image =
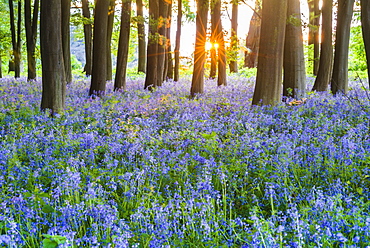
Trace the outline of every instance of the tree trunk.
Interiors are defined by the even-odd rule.
[[[231,49],[230,53],[231,55],[229,60],[230,60],[229,64],[230,72],[233,73],[237,73],[238,71],[238,66],[237,62],[238,56],[238,38],[237,34],[238,22],[238,0],[233,0],[232,3],[232,10],[231,29],[231,43],[230,45]]]
[[[260,0],[256,0],[255,3],[255,11],[250,21],[249,29],[248,34],[246,40],[246,46],[247,50],[245,51],[244,66],[245,67],[251,68],[255,68],[257,66],[257,62],[259,47],[260,40],[261,20],[261,16],[262,14],[261,9],[261,5]]]
[[[349,49],[350,29],[353,12],[354,0],[339,0],[338,4],[336,36],[334,60],[333,71],[331,82],[331,92],[335,95],[339,92],[346,94],[348,91],[348,57]]]
[[[181,26],[182,20],[182,0],[178,0],[178,5],[177,20],[177,24],[176,37],[174,53],[175,60],[174,73],[174,80],[175,82],[179,81],[179,76],[180,58],[180,51],[179,53],[180,47],[181,30],[182,24]]]
[[[93,35],[93,55],[92,76],[90,89],[89,94],[99,96],[104,95],[106,87],[107,63],[107,45],[106,47],[107,38],[108,11],[110,0],[97,0],[95,6],[94,30]]]
[[[158,48],[158,30],[159,8],[159,0],[149,0],[149,33],[147,49],[147,65],[145,83],[144,88],[151,90],[157,86],[157,71],[158,62],[157,64]]]
[[[322,41],[321,46],[320,61],[318,73],[312,91],[326,91],[332,75],[333,54],[332,39],[332,8],[333,0],[323,0],[322,11],[322,33],[321,37]]]
[[[367,0],[361,0],[361,17],[362,31],[365,48],[366,54],[368,72],[368,76],[369,88],[370,86],[370,38],[370,2]]]
[[[226,56],[223,31],[221,17],[221,0],[216,0],[213,2],[214,6],[214,10],[213,8],[216,26],[215,41],[218,45],[217,51],[218,55],[217,57],[218,73],[218,81],[217,79],[218,86],[226,85],[227,84],[226,79]]]
[[[209,4],[208,0],[198,0],[197,3],[196,26],[196,36],[194,56],[194,65],[192,79],[192,84],[190,94],[191,92],[191,97],[195,97],[197,93],[198,94],[204,93],[204,67],[206,56],[205,47],[207,30],[208,8]]]
[[[281,96],[282,71],[283,63],[283,57],[284,43],[286,24],[287,0],[264,0],[262,3],[262,15],[260,45],[258,56],[258,62],[256,83],[252,103],[254,105],[274,105],[281,101]]]
[[[168,25],[166,31],[166,38],[167,42],[166,49],[166,61],[167,59],[166,66],[167,64],[166,69],[165,78],[166,80],[171,79],[173,79],[173,60],[172,56],[171,39],[171,35],[172,15],[172,1],[169,5],[168,10],[167,21]]]
[[[84,71],[86,74],[88,76],[92,74],[92,26],[90,22],[91,21],[90,16],[89,4],[88,0],[82,0],[82,9],[83,17],[85,18],[84,23],[84,32],[85,50],[85,54],[86,62],[84,67]]]
[[[114,86],[114,90],[126,90],[126,73],[128,57],[129,46],[130,30],[131,8],[131,0],[126,0],[122,3],[122,7],[120,33],[118,48],[117,63],[115,79]]]
[[[28,77],[28,81],[37,79],[36,78],[36,62],[35,53],[37,33],[37,25],[39,9],[39,0],[34,0],[33,14],[30,13],[32,13],[31,0],[25,0],[25,23],[26,39],[27,53]]]
[[[211,47],[209,52],[210,52],[211,63],[210,66],[210,73],[209,77],[210,79],[214,79],[216,78],[217,70],[217,63],[218,59],[217,54],[217,49],[216,47],[218,46],[217,41],[217,30],[218,32],[217,25],[218,25],[217,20],[219,19],[217,16],[218,14],[216,10],[216,1],[218,0],[212,0],[211,3],[211,34],[210,41],[212,46]]]
[[[311,59],[313,63],[313,75],[317,75],[318,70],[319,66],[320,38],[319,36],[320,22],[320,16],[321,14],[319,6],[319,0],[308,0],[309,12],[309,24],[308,43],[309,45],[313,45],[313,57],[309,59]]]
[[[110,0],[109,8],[108,13],[107,35],[106,49],[107,51],[107,74],[106,79],[107,81],[112,80],[112,61],[111,44],[113,29],[114,22],[115,4],[115,0]]]
[[[145,34],[145,30],[143,12],[143,5],[142,0],[136,0],[137,14],[138,21],[137,25],[138,33],[138,72],[142,72],[145,73],[146,71],[146,47]]]
[[[158,53],[157,60],[158,67],[157,68],[157,86],[162,86],[162,84],[164,80],[163,75],[164,75],[165,63],[165,57],[166,35],[166,24],[168,5],[165,0],[159,0],[159,22],[158,27],[159,38],[157,52]]]
[[[61,1],[62,21],[62,36],[63,52],[65,71],[65,78],[67,83],[73,82],[72,81],[72,76],[71,61],[70,40],[70,15],[71,1],[69,0],[63,0]]]
[[[20,77],[20,72],[21,52],[21,3],[19,0],[17,3],[18,10],[17,15],[17,29],[16,31],[15,24],[14,7],[13,0],[9,0],[9,9],[10,19],[11,33],[13,52],[13,59],[15,75],[15,79]]]
[[[40,43],[41,51],[42,73],[42,91],[41,110],[49,110],[53,114],[63,112],[65,103],[66,91],[65,71],[63,58],[62,35],[61,25],[62,21],[61,12],[61,8],[57,8],[54,6],[61,6],[61,0],[41,0],[40,19]]]
[[[284,70],[283,83],[283,95],[289,97],[293,97],[297,99],[301,99],[305,96],[306,80],[305,65],[303,43],[303,39],[301,23],[301,19],[300,4],[299,0],[288,0],[287,15],[287,21],[285,37],[284,53],[283,66]]]

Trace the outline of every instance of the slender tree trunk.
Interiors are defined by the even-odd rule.
[[[107,45],[106,47],[107,38],[108,11],[110,0],[97,0],[95,6],[95,11],[93,41],[93,58],[92,73],[91,84],[89,94],[99,96],[104,95],[106,87],[107,63]]]
[[[320,22],[320,16],[321,14],[319,6],[319,0],[308,0],[309,12],[309,24],[308,43],[309,45],[313,45],[313,57],[309,59],[311,59],[313,63],[313,75],[317,75],[318,70],[319,66],[320,38],[319,36]]]
[[[333,0],[323,0],[322,11],[322,33],[321,37],[322,41],[321,45],[320,62],[318,73],[312,91],[326,91],[332,75],[333,58],[332,35],[332,8]]]
[[[283,57],[284,43],[286,24],[287,0],[264,0],[262,3],[262,14],[263,18],[261,24],[261,28],[260,47],[258,57],[258,62],[256,83],[252,103],[254,105],[262,104],[263,105],[274,105],[281,101],[281,89],[282,77]]]
[[[370,2],[367,0],[361,0],[361,15],[362,31],[365,48],[366,54],[367,63],[368,71],[368,76],[369,88],[370,86],[370,38]]]
[[[219,19],[217,16],[218,14],[216,10],[216,1],[218,0],[212,0],[210,5],[211,9],[211,34],[210,41],[212,45],[209,52],[210,52],[211,63],[210,68],[210,73],[209,77],[210,79],[214,79],[216,78],[217,70],[217,63],[218,59],[217,54],[217,48],[219,44],[217,42],[217,33],[218,29],[217,24],[218,26],[217,20]]]
[[[144,20],[143,11],[143,5],[142,0],[136,0],[137,14],[138,21],[137,25],[138,33],[138,72],[142,72],[145,73],[146,71],[146,51],[145,32]]]
[[[92,74],[92,26],[90,22],[90,17],[91,17],[89,8],[89,4],[88,0],[82,0],[82,7],[83,17],[85,18],[84,27],[84,32],[85,50],[85,54],[86,62],[84,67],[84,71],[86,74],[88,76]]]
[[[174,80],[175,82],[179,81],[179,76],[180,58],[180,44],[181,30],[182,24],[181,26],[182,20],[182,0],[178,0],[178,4],[177,23],[176,37],[174,53],[175,59],[174,76]]]
[[[57,8],[54,6],[61,6],[61,0],[41,0],[40,19],[40,43],[41,51],[42,73],[42,91],[41,110],[50,110],[52,114],[63,112],[65,103],[66,91],[65,70],[64,65],[62,41],[62,32],[61,28],[62,18],[61,8]]]
[[[348,91],[348,57],[349,49],[350,29],[353,12],[354,0],[338,0],[337,25],[336,32],[335,51],[334,58],[333,73],[331,81],[331,92],[335,95],[339,92],[346,94]]]
[[[285,37],[284,53],[283,66],[284,70],[283,83],[283,95],[289,97],[293,97],[297,99],[303,98],[305,96],[306,80],[305,65],[303,43],[303,39],[301,23],[301,17],[300,4],[299,0],[288,0],[287,15],[287,21]]]
[[[107,35],[107,40],[106,44],[107,48],[107,75],[106,80],[112,80],[112,59],[111,46],[111,42],[113,30],[114,21],[115,5],[115,0],[110,0],[109,8],[108,13]]]
[[[9,0],[9,9],[10,19],[11,33],[13,52],[13,59],[12,63],[14,63],[15,78],[19,78],[20,76],[20,72],[21,52],[21,3],[19,0],[17,3],[18,10],[17,15],[17,31],[15,27],[15,22],[14,7],[13,0]]]
[[[157,74],[158,68],[157,70],[158,62],[157,64],[158,48],[158,30],[159,8],[159,0],[149,0],[149,33],[147,49],[147,65],[145,83],[144,88],[151,90],[157,86]]]
[[[226,85],[227,84],[226,77],[226,56],[223,31],[221,17],[221,0],[216,0],[213,2],[214,6],[214,11],[216,27],[215,40],[218,45],[217,51],[218,53],[217,59],[218,71],[218,86]]]
[[[167,18],[168,26],[166,30],[166,38],[167,42],[166,49],[166,60],[167,58],[166,68],[165,79],[173,79],[173,60],[172,56],[171,39],[171,34],[172,16],[172,1],[169,5]]]
[[[209,4],[208,0],[198,0],[197,3],[196,26],[196,36],[194,56],[194,66],[192,80],[192,84],[190,94],[191,92],[191,97],[195,97],[197,93],[198,94],[204,93],[204,67],[206,56],[205,47],[207,30],[208,8]]]
[[[72,82],[72,74],[71,61],[70,40],[70,15],[71,1],[69,0],[63,0],[61,1],[62,21],[62,36],[63,52],[65,71],[66,82],[68,83]]]
[[[122,4],[122,11],[121,20],[120,33],[118,50],[117,61],[116,73],[115,77],[114,90],[126,90],[126,73],[128,57],[129,46],[130,30],[131,8],[131,0],[125,0]]]
[[[165,63],[165,56],[166,36],[166,24],[168,5],[165,0],[159,0],[159,22],[158,27],[159,39],[157,51],[158,54],[157,59],[158,66],[157,69],[158,70],[157,75],[157,86],[162,86],[162,84],[164,80],[163,75],[164,75]]]
[[[261,21],[261,17],[262,13],[261,10],[261,5],[260,0],[256,0],[255,3],[255,11],[250,21],[249,29],[248,34],[246,40],[246,46],[247,50],[245,52],[244,63],[244,67],[253,68],[257,67],[257,62],[259,47],[260,39]]]
[[[238,71],[238,66],[237,62],[238,56],[238,38],[237,34],[238,22],[238,0],[233,0],[232,3],[232,10],[231,29],[231,45],[230,43],[231,49],[231,55],[229,64],[230,72],[235,73],[239,72]]]
[[[26,38],[27,54],[28,76],[28,81],[37,79],[36,78],[36,64],[35,51],[36,47],[37,29],[37,25],[39,9],[39,0],[34,0],[33,14],[30,13],[32,13],[31,0],[25,0],[25,22]]]

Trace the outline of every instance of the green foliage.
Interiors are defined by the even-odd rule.
[[[361,26],[356,26],[351,28],[351,32],[349,50],[349,70],[352,71],[363,71],[367,69],[366,58],[365,49],[363,41]]]

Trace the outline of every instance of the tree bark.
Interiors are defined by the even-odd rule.
[[[159,0],[159,19],[158,30],[159,36],[157,52],[158,53],[157,60],[158,67],[157,68],[157,86],[162,86],[164,79],[163,77],[165,68],[165,56],[166,48],[165,50],[166,44],[166,25],[167,15],[168,5],[165,0]]]
[[[313,63],[313,69],[312,73],[316,76],[318,71],[319,65],[320,41],[319,33],[320,27],[320,16],[321,14],[319,6],[319,0],[308,0],[309,12],[309,24],[308,43],[309,45],[313,45],[313,57],[309,59],[311,59]]]
[[[62,32],[61,28],[62,18],[61,8],[57,8],[54,6],[61,6],[61,0],[41,0],[40,19],[40,43],[41,51],[42,73],[42,92],[41,109],[50,111],[52,115],[54,114],[63,112],[65,103],[66,89],[65,73],[62,42]]]
[[[281,89],[282,77],[283,57],[284,43],[286,24],[287,0],[264,0],[262,3],[262,14],[263,18],[261,24],[261,28],[260,47],[258,57],[258,62],[256,83],[252,103],[252,105],[275,105],[281,101]]]
[[[67,83],[73,82],[72,81],[72,74],[71,61],[70,40],[70,15],[71,1],[69,0],[63,0],[61,1],[62,21],[62,36],[63,52],[65,71],[65,78]]]
[[[92,76],[90,89],[89,94],[99,96],[104,95],[106,87],[107,63],[107,48],[106,44],[107,40],[107,31],[108,15],[108,11],[110,0],[96,0],[95,11],[94,25],[93,38],[93,55]]]
[[[303,98],[305,96],[306,80],[305,65],[303,43],[303,39],[301,23],[301,17],[300,4],[299,0],[288,0],[287,15],[287,21],[285,37],[284,53],[283,66],[284,70],[283,83],[283,96],[289,97],[293,97],[297,99]]]
[[[110,0],[110,2],[108,12],[107,34],[107,41],[106,46],[107,52],[107,75],[106,79],[107,81],[112,80],[112,59],[111,44],[113,29],[114,22],[115,6],[115,0]]]
[[[14,7],[13,0],[9,0],[9,12],[10,16],[11,36],[12,40],[13,56],[14,70],[15,74],[15,78],[19,78],[20,76],[20,72],[21,52],[21,1],[18,1],[17,4],[18,9],[17,16],[17,31],[15,27],[15,22]]]
[[[197,93],[198,94],[204,93],[204,67],[206,56],[205,47],[207,30],[208,8],[209,4],[208,0],[197,0],[196,28],[196,36],[194,56],[194,65],[192,79],[192,84],[190,94],[191,92],[191,97],[195,97]]]
[[[227,84],[226,77],[226,54],[224,41],[224,37],[221,18],[221,0],[215,0],[213,3],[214,7],[213,12],[214,10],[214,15],[216,26],[215,34],[214,37],[215,41],[218,45],[217,52],[217,60],[218,76],[217,80],[218,86],[226,85]]]
[[[147,62],[146,75],[144,89],[147,89],[151,90],[157,86],[157,71],[158,62],[157,64],[158,48],[158,29],[159,7],[159,0],[149,0],[149,33],[147,49]]]
[[[233,0],[232,3],[232,10],[231,29],[231,43],[230,45],[231,49],[230,53],[231,55],[229,64],[230,72],[233,73],[237,73],[238,71],[238,66],[237,62],[238,56],[238,38],[237,34],[238,22],[238,0]]]
[[[172,15],[172,0],[168,8],[167,23],[168,23],[166,31],[166,62],[166,69],[165,78],[166,80],[171,79],[173,79],[173,60],[172,56],[171,39],[171,35]]]
[[[92,74],[92,26],[90,22],[91,21],[90,17],[91,17],[89,8],[89,4],[88,0],[82,0],[82,9],[83,17],[85,18],[84,23],[84,32],[85,50],[85,54],[86,62],[84,67],[84,71],[86,74],[88,76]]]
[[[122,4],[121,23],[120,30],[120,34],[118,48],[117,63],[115,79],[114,86],[114,90],[126,90],[126,73],[128,57],[129,46],[130,30],[131,8],[131,0],[125,0]]]
[[[32,14],[31,0],[25,0],[25,23],[26,39],[27,53],[28,77],[28,81],[37,79],[36,78],[36,61],[35,54],[37,34],[37,25],[39,9],[39,0],[35,0],[34,3],[33,12]]]
[[[334,59],[333,72],[331,82],[331,92],[335,95],[339,92],[346,94],[348,91],[348,57],[349,49],[350,29],[353,12],[354,0],[339,0],[338,4],[336,36],[335,47]]]
[[[136,0],[137,14],[138,21],[137,25],[138,33],[138,72],[142,72],[145,73],[146,71],[146,51],[145,32],[144,20],[143,11],[143,5],[142,0]]]
[[[250,21],[249,29],[248,34],[246,40],[246,46],[247,50],[245,52],[244,63],[244,67],[253,68],[257,67],[257,62],[259,47],[260,40],[261,20],[261,5],[260,0],[256,0],[255,3],[255,11]]]
[[[217,28],[218,23],[217,22],[219,18],[218,15],[221,13],[217,13],[216,4],[216,0],[212,0],[211,3],[211,34],[210,41],[212,46],[211,47],[209,52],[210,52],[211,63],[210,66],[210,73],[209,78],[211,79],[215,79],[217,74],[217,64],[218,58],[217,53],[217,49],[216,47],[218,46],[217,42],[217,38],[218,26]]]
[[[312,91],[326,91],[332,75],[333,58],[332,35],[332,8],[333,0],[323,0],[322,11],[322,25],[321,46],[320,61],[318,73]]]
[[[365,48],[367,62],[368,72],[368,76],[369,88],[370,86],[370,38],[370,2],[367,0],[361,0],[361,17],[362,31]]]
[[[174,80],[175,82],[179,81],[179,76],[180,58],[180,46],[181,30],[182,24],[181,26],[182,20],[182,0],[178,0],[178,5],[177,22],[176,39],[175,44],[174,55],[175,59],[174,76]]]

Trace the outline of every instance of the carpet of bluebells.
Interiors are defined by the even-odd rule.
[[[0,79],[0,247],[204,247],[370,247],[370,104],[367,90],[358,82],[352,82],[349,95],[333,97],[328,93],[308,93],[306,102],[283,103],[275,107],[250,107],[255,80],[239,77],[229,77],[229,86],[218,88],[215,81],[206,81],[206,92],[195,99],[189,99],[190,79],[184,79],[177,83],[169,82],[153,92],[143,90],[143,79],[130,79],[127,92],[113,92],[111,83],[104,98],[88,98],[89,79],[77,79],[67,86],[66,112],[53,118],[39,111],[41,96],[41,82],[28,82],[24,80]]]

